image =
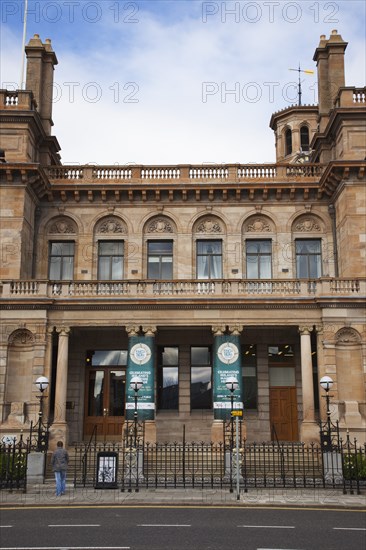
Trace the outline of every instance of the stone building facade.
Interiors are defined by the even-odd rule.
[[[366,182],[365,177],[365,90],[344,86],[344,54],[347,45],[335,30],[328,39],[323,35],[314,55],[318,70],[319,105],[293,106],[273,114],[270,123],[276,139],[276,163],[263,165],[93,166],[63,166],[58,141],[52,134],[52,99],[50,95],[57,58],[48,39],[44,44],[36,34],[26,47],[27,63],[26,91],[0,91],[1,142],[0,185],[1,217],[1,264],[0,421],[3,432],[15,434],[36,420],[39,405],[35,380],[42,374],[51,380],[45,401],[53,441],[61,437],[68,444],[88,439],[97,425],[98,437],[119,442],[125,420],[132,417],[136,403],[129,381],[138,374],[144,382],[136,401],[140,418],[145,419],[147,440],[189,440],[222,441],[222,420],[230,416],[230,407],[244,407],[243,431],[248,440],[318,441],[318,422],[326,414],[319,379],[326,374],[335,381],[331,391],[332,420],[339,420],[341,429],[360,437],[366,426],[365,374],[366,370],[365,267]],[[224,381],[233,374],[239,382],[233,405]]]

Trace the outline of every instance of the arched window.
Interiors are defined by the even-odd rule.
[[[304,151],[308,151],[309,149],[309,130],[307,126],[302,126],[300,129],[300,136],[301,150]]]
[[[285,133],[285,156],[287,156],[291,154],[292,152],[292,133],[291,129],[287,129]]]

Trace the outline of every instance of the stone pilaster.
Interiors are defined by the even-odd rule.
[[[67,390],[68,368],[68,355],[70,328],[68,327],[60,327],[55,330],[59,333],[59,338],[57,360],[56,383],[55,400],[55,419],[50,429],[51,437],[51,449],[59,439],[67,443],[68,428],[66,421],[66,404]]]
[[[319,439],[319,430],[315,418],[314,394],[312,366],[311,345],[311,340],[310,333],[313,327],[301,326],[299,328],[300,336],[301,358],[302,399],[303,401],[303,417],[300,432],[300,439],[307,444]]]

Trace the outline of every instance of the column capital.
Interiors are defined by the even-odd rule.
[[[300,335],[310,334],[313,329],[313,326],[300,325],[298,328]]]
[[[211,328],[212,332],[214,335],[215,336],[220,336],[224,334],[226,330],[226,325],[213,325]]]
[[[136,325],[126,325],[125,329],[129,337],[136,336],[137,336],[140,330],[140,326]]]
[[[239,324],[235,324],[233,325],[229,325],[228,328],[232,335],[240,335],[243,330],[244,326]]]
[[[324,332],[324,326],[321,324],[317,324],[316,323],[315,328],[316,333],[321,334]]]
[[[66,336],[68,337],[71,331],[71,328],[66,326],[62,326],[60,327],[56,327],[56,331],[59,335]]]
[[[156,331],[157,331],[157,327],[155,326],[149,325],[145,325],[147,326],[142,326],[142,330],[145,334],[145,336],[154,336]]]

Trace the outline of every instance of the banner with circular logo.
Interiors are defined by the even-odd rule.
[[[127,366],[126,386],[126,419],[131,421],[134,417],[135,407],[137,403],[138,420],[153,420],[155,415],[154,378],[154,337],[149,336],[145,337],[135,336],[129,337],[129,346]],[[141,387],[136,393],[131,386],[131,380],[137,377],[143,382]],[[137,399],[135,402],[135,395]]]
[[[240,335],[220,335],[215,337],[214,344],[213,373],[213,391],[214,419],[229,419],[231,415],[231,408],[243,410],[243,395],[241,365],[240,340]],[[225,384],[231,379],[237,380],[237,388],[231,393]]]

